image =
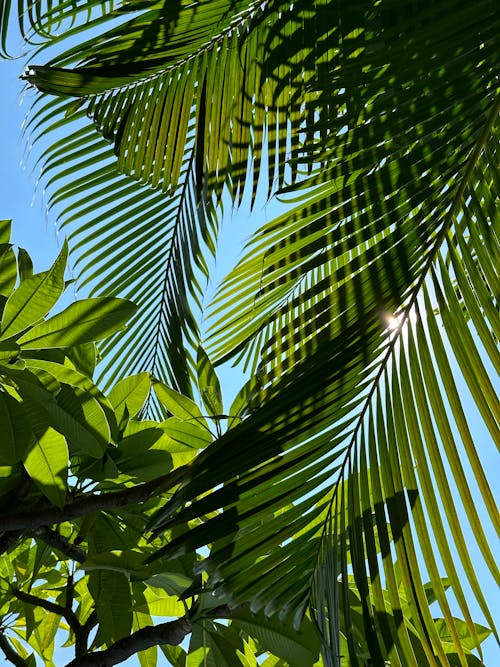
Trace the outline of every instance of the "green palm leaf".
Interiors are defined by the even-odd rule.
[[[209,218],[213,214],[198,203],[194,182],[194,167],[192,156],[188,155],[181,165],[180,182],[175,192],[170,195],[141,186],[117,171],[112,150],[92,129],[81,124],[81,113],[73,117],[68,129],[71,134],[53,144],[42,156],[43,172],[50,194],[47,204],[57,212],[59,223],[67,232],[75,259],[74,270],[80,287],[90,288],[93,294],[129,294],[139,306],[137,314],[130,322],[126,332],[116,336],[99,349],[106,359],[99,369],[109,386],[118,378],[144,368],[187,394],[191,393],[190,360],[178,352],[192,341],[197,341],[197,327],[193,313],[201,300],[203,279],[206,267],[202,252],[206,247],[213,248],[214,227]],[[63,116],[65,105],[46,100],[40,116],[33,117],[31,131],[35,141],[42,138],[37,125],[49,119],[54,125],[65,124]],[[55,113],[61,118],[54,123]]]
[[[60,227],[69,226],[80,284],[91,283],[94,293],[132,294],[141,307],[126,336],[109,342],[101,351],[114,350],[102,367],[102,375],[110,378],[147,368],[189,395],[191,362],[183,363],[179,350],[197,343],[198,334],[194,316],[200,297],[200,273],[206,272],[203,243],[213,249],[217,228],[212,214],[226,188],[233,200],[241,202],[248,175],[252,184],[254,201],[264,154],[268,165],[268,192],[284,182],[287,156],[299,157],[303,131],[312,113],[303,100],[315,99],[314,125],[324,115],[313,80],[323,70],[311,56],[315,50],[327,61],[331,46],[326,28],[317,22],[314,32],[303,30],[303,22],[314,15],[314,9],[303,8],[304,17],[296,17],[286,9],[286,21],[282,21],[283,4],[218,1],[173,4],[145,3],[137,14],[134,2],[103,16],[97,4],[89,3],[88,29],[98,33],[54,58],[49,66],[29,66],[24,77],[45,92],[81,97],[80,101],[47,102],[39,97],[29,128],[34,142],[43,141],[48,130],[64,131],[67,135],[46,150],[41,159],[51,207],[57,208]],[[51,48],[82,33],[80,8],[58,3],[38,10],[31,26]],[[287,59],[284,65],[271,60],[260,67],[260,52],[286,43]],[[51,34],[53,24],[74,18],[63,39]],[[80,122],[87,115],[111,147]],[[158,190],[147,190],[127,179],[127,175]],[[290,89],[283,88],[283,77],[290,81]],[[295,178],[298,167],[293,164],[291,174]],[[305,61],[311,71],[304,75]]]
[[[472,565],[461,524],[471,525],[479,549],[496,582],[500,576],[475,508],[482,505],[498,528],[495,506],[446,359],[454,354],[492,439],[498,444],[498,399],[482,363],[482,347],[497,368],[498,290],[498,192],[495,173],[498,153],[497,24],[485,3],[480,18],[459,3],[442,3],[431,18],[425,9],[419,17],[402,17],[401,25],[389,26],[385,52],[376,54],[371,78],[372,51],[353,40],[352,51],[359,47],[360,89],[348,90],[349,77],[339,64],[337,90],[345,99],[344,129],[321,146],[329,168],[303,182],[304,193],[295,209],[263,228],[244,259],[221,287],[212,337],[213,350],[223,359],[242,351],[258,368],[263,388],[250,416],[199,456],[189,479],[159,515],[154,526],[157,531],[221,508],[225,511],[174,540],[164,551],[173,555],[211,543],[213,549],[204,564],[216,589],[233,595],[234,601],[250,600],[253,608],[300,618],[310,603],[333,656],[338,654],[338,605],[349,628],[350,600],[346,587],[351,568],[360,598],[366,640],[373,660],[393,659],[396,664],[419,664],[408,630],[401,622],[402,597],[409,601],[428,664],[452,664],[429,609],[423,581],[430,579],[450,632],[459,665],[468,662],[440,577],[446,572],[475,646],[479,644],[462,584],[464,577],[491,627],[494,622]],[[461,463],[463,446],[477,482],[480,500],[474,501]],[[351,664],[361,664],[354,640],[347,637]],[[319,531],[314,519],[328,501],[331,508]],[[386,583],[393,622],[386,622],[387,600],[381,593],[380,579]],[[384,333],[384,315],[397,315],[395,331]],[[458,496],[462,499],[466,520],[455,510]],[[450,468],[458,491],[445,481]],[[418,562],[417,551],[424,550],[425,567]],[[453,4],[457,13],[451,22],[448,14]],[[327,476],[334,482],[329,496]],[[440,318],[447,333],[438,331]],[[464,445],[457,445],[456,429]]]

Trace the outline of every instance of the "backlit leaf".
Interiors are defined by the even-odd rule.
[[[118,329],[122,328],[126,322],[137,308],[129,301],[122,299],[107,297],[100,297],[92,299],[81,300],[71,305],[60,313],[37,325],[19,338],[18,342],[23,349],[41,349],[63,347],[67,347],[105,338]]]
[[[28,474],[52,503],[58,507],[63,507],[66,498],[68,467],[69,460],[68,449],[65,438],[52,427],[48,427],[42,435],[35,437],[32,445],[23,460],[24,465]]]
[[[44,317],[56,303],[64,289],[64,274],[67,262],[68,248],[66,240],[58,257],[51,268],[46,272],[33,275],[24,279],[9,297],[5,306],[0,327],[1,335],[3,339],[15,336]]]

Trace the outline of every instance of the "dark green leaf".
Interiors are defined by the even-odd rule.
[[[222,394],[219,380],[217,376],[214,368],[209,358],[203,348],[199,345],[197,355],[197,362],[198,384],[201,397],[204,405],[207,410],[209,415],[213,416],[222,415],[223,411]]]
[[[4,391],[0,391],[0,423],[1,427],[0,450],[0,465],[5,465],[9,466],[13,465],[22,459],[33,438],[33,434],[31,430],[29,421],[21,403]]]
[[[286,661],[292,667],[311,667],[318,660],[320,649],[320,642],[318,634],[314,626],[309,619],[305,618],[299,632],[292,627],[273,619],[266,618],[263,613],[255,614],[239,608],[231,617],[232,621],[231,626],[236,629],[240,628],[258,640],[260,646]]]
[[[17,264],[14,252],[11,245],[7,243],[2,243],[0,246],[0,295],[6,298],[10,295],[15,286],[17,275]]]
[[[88,583],[89,590],[94,600],[99,624],[98,632],[93,642],[94,646],[101,646],[104,642],[108,645],[129,634],[132,626],[132,601],[129,582],[124,574],[106,570],[98,570],[89,574]]]

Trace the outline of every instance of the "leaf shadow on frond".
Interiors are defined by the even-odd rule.
[[[494,156],[498,156],[498,10],[491,0],[422,2],[340,3],[283,3],[226,3],[217,6],[248,9],[243,20],[212,31],[212,42],[187,61],[185,56],[195,43],[167,45],[165,60],[178,58],[180,66],[146,74],[118,72],[104,46],[92,67],[68,70],[69,65],[92,57],[90,44],[61,58],[56,67],[33,67],[26,77],[44,90],[90,97],[86,109],[99,131],[112,142],[120,171],[174,196],[193,140],[198,177],[195,189],[218,200],[227,187],[235,201],[247,176],[248,155],[252,154],[254,187],[263,153],[269,152],[269,180],[282,189],[290,172],[289,196],[296,199],[294,208],[262,228],[249,245],[250,252],[224,283],[214,304],[214,325],[210,343],[219,361],[241,354],[259,373],[261,389],[243,421],[200,454],[187,480],[156,518],[155,530],[224,510],[194,528],[184,528],[166,552],[172,555],[210,544],[212,552],[204,564],[214,589],[230,589],[235,601],[250,600],[254,607],[299,619],[310,602],[318,565],[318,543],[301,533],[317,516],[319,502],[328,503],[328,484],[349,486],[349,505],[323,534],[322,547],[339,550],[334,566],[343,576],[337,602],[331,586],[315,587],[315,605],[328,656],[337,632],[332,626],[339,607],[349,615],[348,558],[353,554],[353,574],[373,655],[388,655],[397,664],[418,664],[407,629],[397,624],[373,634],[387,605],[396,613],[406,597],[416,612],[416,625],[429,664],[450,664],[428,606],[415,545],[425,550],[427,568],[461,665],[468,664],[441,580],[440,567],[444,566],[475,647],[480,648],[460,578],[467,580],[486,619],[494,625],[484,596],[477,583],[441,460],[440,440],[466,506],[468,524],[477,524],[450,424],[457,426],[489,516],[496,522],[489,488],[447,369],[432,300],[437,299],[448,342],[461,366],[472,396],[494,440],[498,440],[498,401],[483,366],[476,339],[467,332],[470,321],[491,359],[499,359],[489,331],[499,324],[493,296],[498,277],[491,258],[498,254],[498,239],[487,231],[498,220],[495,208],[498,196]],[[394,547],[402,572],[402,593],[390,557],[382,564],[389,593],[388,602],[369,575],[379,569],[365,514],[375,514],[380,535],[388,521],[399,537]],[[454,270],[463,300],[450,285],[439,255],[451,236],[455,243]],[[497,570],[481,525],[475,533],[484,560],[495,576]],[[474,239],[475,257],[460,240],[462,215]],[[439,402],[438,372],[445,379],[450,415]],[[213,24],[202,2],[198,14],[210,34]],[[392,334],[383,327],[386,315],[400,323]],[[429,533],[436,539],[438,559],[427,549]],[[318,27],[313,15],[319,8],[326,25]],[[461,569],[454,566],[450,545],[457,551]],[[415,330],[407,324],[413,311],[418,311]],[[461,258],[468,266],[464,281],[459,267]],[[329,43],[310,38],[320,31]],[[296,184],[301,167],[308,178]],[[375,497],[366,496],[368,477]],[[416,501],[407,491],[419,489]],[[390,503],[396,494],[402,506]]]
[[[495,580],[499,573],[475,506],[483,509],[495,527],[498,523],[491,494],[445,356],[455,355],[492,440],[498,442],[498,399],[482,364],[479,346],[498,365],[498,351],[491,333],[499,323],[494,297],[498,276],[491,263],[498,252],[498,239],[492,231],[498,222],[495,156],[498,150],[498,17],[488,1],[480,15],[467,4],[445,2],[401,15],[401,23],[379,15],[390,38],[371,52],[356,31],[346,48],[353,60],[332,70],[334,93],[345,101],[335,132],[315,146],[326,166],[289,190],[297,206],[264,227],[250,242],[248,254],[225,281],[214,303],[211,348],[220,361],[242,355],[260,376],[262,391],[248,419],[204,451],[193,466],[193,474],[155,519],[154,531],[212,510],[222,510],[216,517],[178,537],[165,552],[173,555],[211,543],[212,551],[204,563],[214,587],[269,613],[300,618],[311,599],[318,553],[299,532],[313,521],[329,478],[334,488],[347,483],[351,497],[341,521],[324,532],[325,549],[338,549],[337,571],[348,580],[347,555],[356,560],[354,575],[372,655],[404,664],[419,664],[408,629],[395,624],[386,638],[379,610],[401,609],[405,598],[415,611],[415,625],[428,664],[468,664],[469,659],[441,579],[445,571],[474,648],[480,652],[480,642],[464,591],[465,580],[489,625],[494,628],[491,612],[474,570],[456,505],[459,496],[484,562]],[[339,606],[348,615],[348,595],[344,585],[335,601],[330,586],[315,587],[315,605],[330,654]],[[392,555],[401,564],[400,584],[391,557],[378,564],[365,515],[376,514],[379,532],[388,521],[397,538]],[[425,592],[424,575],[431,580],[451,638],[447,647],[432,617]],[[452,268],[468,299],[459,305],[440,254],[455,243],[460,249]],[[387,600],[374,582],[381,570],[390,593]],[[447,318],[445,344],[439,342],[439,317]],[[468,473],[479,487],[477,502],[467,487]],[[474,239],[473,244],[462,242],[464,218]],[[463,445],[471,467],[466,472],[459,462]],[[445,481],[449,465],[459,493]],[[457,21],[449,22],[450,6],[457,6]],[[473,326],[481,342],[467,332],[464,321]],[[433,299],[448,305],[436,314]],[[425,565],[418,563],[417,547],[424,551]],[[365,495],[369,478],[376,496]],[[460,272],[461,260],[468,265],[467,277]],[[471,257],[471,246],[484,269]],[[348,647],[355,665],[355,647]],[[342,536],[350,529],[349,545]]]
[[[308,121],[300,97],[306,86],[296,66],[300,59],[290,38],[302,40],[302,50],[312,50],[314,42],[302,27],[293,26],[293,15],[284,3],[220,2],[221,15],[203,3],[186,6],[146,3],[138,15],[63,53],[46,66],[29,66],[24,77],[42,90],[61,95],[76,95],[80,100],[63,102],[59,107],[60,119],[54,123],[52,111],[38,103],[34,126],[40,137],[49,127],[70,128],[73,117],[89,115],[98,131],[113,147],[117,166],[111,167],[111,151],[90,132],[82,131],[58,142],[56,149],[47,151],[43,157],[45,173],[60,169],[60,175],[47,181],[50,190],[60,176],[77,181],[69,188],[59,188],[50,198],[50,205],[69,203],[59,215],[60,224],[72,227],[80,275],[84,282],[94,281],[94,290],[122,290],[139,295],[142,315],[132,324],[104,368],[105,373],[118,366],[120,358],[143,353],[144,363],[153,361],[152,372],[158,374],[157,363],[180,390],[191,392],[185,370],[173,371],[187,345],[187,354],[198,333],[191,312],[185,307],[187,291],[197,302],[200,293],[195,274],[206,270],[200,247],[203,243],[213,251],[218,228],[213,214],[225,191],[237,203],[241,203],[247,179],[253,180],[252,205],[255,201],[263,154],[267,152],[268,172],[268,196],[284,182],[288,152],[298,158],[301,139],[300,128]],[[163,274],[168,293],[158,301],[156,341],[168,328],[183,329],[183,336],[167,349],[138,334],[140,328],[150,316],[143,311],[153,297],[152,237],[159,258],[159,236],[147,232],[146,221],[148,211],[156,216],[163,198],[166,209],[177,205],[179,228],[184,228],[166,266]],[[297,89],[292,96],[283,91],[275,64],[269,72],[258,63],[262,46],[277,40],[272,31],[275,20],[286,16],[284,39],[291,60],[285,69],[296,78]],[[99,216],[94,224],[89,220],[94,204],[84,185],[86,177],[95,189],[91,195],[102,205],[116,198],[128,201],[121,217],[116,206],[107,222]],[[141,360],[122,366],[120,373],[146,367]],[[143,251],[146,278],[141,285],[138,258]],[[140,183],[137,190],[126,180],[127,174]],[[184,272],[182,294],[178,282],[179,267]],[[139,187],[150,185],[159,190],[155,195]],[[78,166],[75,156],[90,156]],[[191,260],[185,255],[186,246],[192,253]],[[173,326],[167,312],[175,313]],[[294,181],[298,173],[294,167],[291,174]],[[129,6],[120,11],[126,18]],[[114,340],[103,351],[113,348]],[[133,234],[136,243],[127,240]]]

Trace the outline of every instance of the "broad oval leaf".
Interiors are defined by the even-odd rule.
[[[94,641],[94,646],[99,646],[105,643],[109,645],[115,641],[129,634],[132,626],[132,602],[129,582],[124,574],[108,570],[98,570],[90,572],[88,582],[88,588],[95,602],[95,607],[99,623],[98,633]]]
[[[101,297],[81,300],[72,304],[62,312],[37,325],[17,340],[23,349],[40,349],[66,347],[103,339],[122,327],[125,323],[136,310],[136,306],[128,300],[110,297]]]
[[[74,365],[76,370],[84,374],[90,378],[93,376],[97,361],[97,350],[94,342],[83,343],[83,344],[74,346],[64,351]]]
[[[0,423],[1,427],[0,446],[0,465],[7,466],[13,465],[21,460],[32,439],[32,433],[27,415],[22,406],[15,398],[3,391],[0,391]]]
[[[182,617],[186,611],[183,603],[177,600],[176,595],[166,595],[164,590],[147,587],[144,591],[144,601],[139,604],[134,605],[133,609],[138,612],[147,613],[153,616],[161,616]]]
[[[53,377],[56,381],[73,387],[75,395],[82,404],[88,403],[87,408],[91,407],[95,417],[90,419],[91,413],[87,414],[87,410],[83,410],[87,416],[86,420],[107,442],[110,438],[110,432],[116,432],[116,421],[114,413],[108,400],[100,390],[87,376],[64,365],[49,361],[37,359],[28,359],[27,366],[36,376],[41,371]]]
[[[175,417],[194,424],[198,424],[209,430],[208,425],[197,404],[191,399],[170,388],[161,382],[155,381],[153,385],[154,390],[161,404]]]
[[[134,418],[142,408],[148,396],[151,385],[150,375],[145,371],[140,373],[127,377],[117,383],[108,394],[108,398],[115,411],[118,423],[122,420],[126,408],[130,418]]]
[[[106,439],[96,426],[92,419],[88,424],[84,415],[78,414],[78,420],[74,416],[74,412],[71,408],[71,404],[64,401],[60,404],[53,395],[37,383],[36,377],[27,372],[23,379],[18,380],[18,390],[24,401],[26,410],[29,416],[35,435],[41,437],[48,427],[52,427],[60,433],[64,435],[69,445],[72,454],[86,454],[95,458],[101,458],[108,444]],[[97,402],[90,397],[97,407]]]
[[[57,399],[57,403],[60,409],[73,418],[74,422],[80,425],[94,436],[96,440],[100,443],[101,452],[104,452],[111,439],[110,427],[103,408],[97,400],[80,389],[68,385],[62,384]],[[79,445],[76,439],[73,444]]]
[[[66,267],[68,252],[67,242],[65,241],[59,255],[50,269],[46,272],[35,274],[27,278],[12,292],[6,303],[0,327],[2,339],[10,338],[23,331],[44,317],[56,303],[64,289],[64,272]]]
[[[162,422],[161,427],[166,434],[173,440],[177,442],[183,447],[177,450],[169,448],[169,451],[185,451],[184,445],[195,449],[203,449],[213,441],[213,436],[209,430],[200,426],[196,423],[185,421],[176,417],[172,417]]]
[[[213,416],[221,415],[223,411],[223,407],[222,394],[219,379],[216,373],[213,365],[205,351],[200,345],[197,354],[197,363],[198,385],[201,397],[204,405],[210,415]]]
[[[24,467],[31,478],[50,501],[58,507],[63,508],[66,496],[69,455],[65,437],[50,426],[41,436],[34,438],[33,444],[24,458]]]

